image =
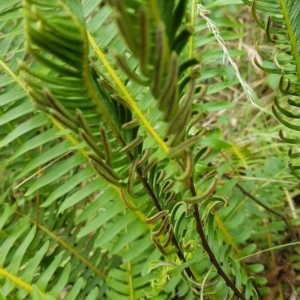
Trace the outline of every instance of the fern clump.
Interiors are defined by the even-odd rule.
[[[283,167],[281,161],[266,159],[263,172],[256,168],[257,157],[246,147],[239,146],[232,138],[225,138],[214,119],[237,102],[217,99],[226,90],[240,83],[246,99],[263,113],[267,111],[256,104],[254,94],[233,59],[246,52],[227,48],[225,40],[238,41],[245,33],[234,33],[233,28],[244,30],[244,25],[210,15],[205,6],[184,0],[152,1],[120,0],[98,1],[90,0],[78,1],[15,0],[0,5],[1,54],[0,63],[3,70],[0,99],[1,111],[1,171],[0,226],[0,299],[174,299],[179,296],[188,299],[262,299],[266,282],[263,261],[251,264],[246,260],[255,257],[255,251],[266,252],[265,235],[269,239],[271,233],[289,231],[290,241],[295,238],[293,225],[288,216],[278,211],[285,186],[257,189],[253,182],[241,182],[243,178],[269,178],[279,170],[268,171],[269,166]],[[272,4],[266,29],[268,38],[274,41],[272,24],[279,23],[281,29],[276,38],[280,51],[274,55],[274,69],[261,66],[263,70],[279,72],[282,76],[273,109],[275,116],[285,125],[297,131],[299,126],[283,120],[281,114],[293,119],[299,118],[280,102],[286,98],[288,104],[297,107],[298,88],[297,73],[298,38],[296,4],[288,2],[284,5]],[[251,10],[260,27],[256,11],[265,7],[261,1],[253,1]],[[281,138],[288,143],[299,143],[297,139],[286,138],[281,132]],[[232,70],[221,63],[224,59],[230,63]],[[291,164],[291,170],[297,176],[297,166]],[[300,155],[290,152],[290,157],[295,160]]]

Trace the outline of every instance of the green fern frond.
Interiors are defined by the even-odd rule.
[[[28,284],[28,290],[21,283],[12,285],[9,278],[0,278],[2,296],[19,299],[49,297],[71,299],[140,299],[146,295],[163,299],[179,296],[192,300],[205,294],[223,298],[229,294],[228,285],[238,295],[253,288],[247,277],[240,278],[245,268],[234,261],[245,241],[242,236],[237,236],[227,212],[218,214],[215,222],[213,212],[228,202],[229,185],[217,184],[230,165],[218,167],[209,164],[221,151],[231,146],[213,131],[202,128],[201,122],[214,104],[219,109],[224,103],[209,103],[217,92],[236,83],[235,78],[223,83],[215,81],[216,76],[233,75],[226,72],[226,67],[216,68],[222,59],[222,51],[212,52],[209,47],[214,38],[207,30],[205,21],[197,19],[189,20],[188,13],[195,14],[188,1],[128,1],[112,0],[104,2],[91,0],[81,1],[69,1],[24,0],[22,14],[18,9],[22,4],[18,1],[11,1],[10,6],[0,4],[7,11],[0,19],[4,23],[6,18],[21,18],[15,24],[6,24],[0,39],[0,44],[11,57],[1,56],[0,65],[5,72],[1,79],[6,93],[0,95],[1,115],[1,164],[12,176],[7,178],[1,202],[1,248],[3,255],[0,260],[2,268]],[[224,41],[241,38],[243,34],[223,30]],[[226,28],[233,28],[239,24],[217,20]],[[156,268],[148,274],[149,264],[154,260],[159,261]],[[243,52],[232,50],[233,55],[239,55]],[[26,38],[26,54],[22,47]],[[22,73],[19,77],[17,59]],[[218,230],[218,224],[222,229],[223,236]],[[194,55],[194,49],[202,55]],[[225,281],[218,278],[221,273]]]
[[[290,113],[297,104],[297,99],[299,95],[300,77],[300,65],[299,61],[300,45],[300,35],[298,25],[300,17],[299,12],[300,7],[298,1],[254,1],[253,2],[243,1],[249,5],[252,5],[253,16],[261,28],[265,30],[268,39],[275,47],[276,52],[269,55],[263,55],[274,64],[271,68],[262,66],[256,61],[257,65],[267,72],[281,74],[278,96],[276,96],[272,109],[275,116],[282,124],[291,129],[298,131],[299,129],[294,123],[293,119],[298,119],[296,115]],[[290,155],[291,160],[290,169],[293,174],[299,179],[298,169],[296,155]],[[257,10],[270,13],[266,23],[259,20],[256,13]],[[281,131],[280,136],[285,143],[298,144],[297,140],[288,138],[287,139]]]
[[[63,175],[69,177],[74,169],[79,168],[82,163],[87,163],[87,155],[85,150],[80,143],[77,136],[72,136],[71,132],[64,127],[55,117],[45,118],[40,115],[36,115],[32,122],[24,123],[18,128],[2,140],[2,144],[5,145],[20,137],[21,139],[30,137],[27,133],[29,132],[34,137],[23,145],[17,148],[17,152],[6,160],[6,164],[10,164],[18,159],[23,165],[27,165],[19,176],[20,180],[30,172],[34,171],[35,168],[39,168],[50,160],[58,156],[61,158],[56,164],[51,163],[52,167],[48,166],[44,169],[45,173],[37,180],[35,185],[31,189],[26,188],[32,184],[32,180],[21,181],[23,190],[27,189],[26,200],[28,203],[34,197],[39,197],[40,191],[45,191],[45,197],[48,194],[52,195],[50,190],[54,191],[57,186],[56,180],[60,181]],[[67,190],[63,190],[56,198],[49,198],[48,202],[46,197],[41,199],[51,212],[45,226],[38,224],[39,229],[51,238],[53,238],[53,248],[58,243],[58,247],[52,255],[56,253],[61,256],[59,248],[61,247],[71,253],[72,268],[68,265],[63,274],[64,278],[59,285],[53,286],[49,293],[58,297],[66,285],[74,282],[74,286],[68,293],[65,299],[72,299],[84,297],[92,299],[98,298],[100,291],[94,288],[90,294],[91,288],[98,284],[98,281],[93,280],[93,276],[90,276],[91,280],[91,284],[82,286],[82,280],[77,280],[78,273],[77,269],[81,270],[80,263],[87,266],[87,272],[91,271],[105,279],[105,275],[96,268],[99,263],[103,266],[108,266],[105,258],[98,259],[103,255],[99,256],[100,250],[94,250],[94,239],[88,244],[79,242],[79,246],[76,246],[77,241],[77,235],[81,226],[75,232],[71,234],[71,230],[76,226],[74,223],[74,216],[67,217],[68,213],[64,210],[69,210],[70,203],[73,205],[97,190],[101,189],[102,181],[94,183],[94,188],[90,190],[90,184],[86,185],[82,192],[76,194],[79,185],[85,180],[89,180],[96,175],[94,170],[90,168],[85,178],[81,178],[74,183],[74,179],[71,188],[69,185]],[[52,97],[44,93],[43,88],[38,85],[38,80],[29,77],[33,76],[42,80],[46,80],[43,86],[52,87],[51,91],[60,99],[66,99],[62,89],[58,89],[61,83],[68,84],[68,82],[62,79],[59,83],[55,76],[48,74],[46,78],[43,73],[39,73],[23,64],[23,68],[32,75],[27,76],[27,83],[33,87],[36,94],[33,95],[39,100],[43,99],[47,101],[53,101]],[[25,116],[32,112],[32,105],[27,97],[25,102],[19,107],[7,110],[2,119],[3,124],[8,124],[9,121],[20,122],[20,117]],[[44,155],[39,156],[37,155],[35,160],[27,162],[21,160],[25,158],[21,155],[36,150],[42,150]],[[55,212],[59,212],[59,206],[64,215],[58,224],[52,223],[55,216]],[[63,239],[59,238],[58,232],[56,228],[61,228],[66,221],[69,228],[65,230]],[[39,123],[42,126],[46,126],[45,131],[35,137],[33,131],[37,128]],[[50,281],[46,277],[46,269],[43,278],[37,282],[39,289],[45,289],[41,284],[46,281]],[[79,154],[77,162],[75,158],[73,166],[68,164],[74,155],[78,147]],[[104,203],[103,199],[108,196],[106,192],[100,200],[95,207],[97,211]],[[82,220],[90,219],[95,210],[85,211],[85,216]],[[51,105],[58,105],[57,108],[62,109],[61,114],[69,114],[54,101]],[[43,261],[47,261],[46,256],[43,256],[41,262],[37,264],[38,269],[42,267]],[[95,106],[84,105],[86,108],[85,113],[92,110]],[[56,146],[56,149],[62,149],[58,152],[52,151],[51,145]],[[95,252],[95,259],[91,260],[90,255],[91,251]],[[70,142],[58,141],[65,136]],[[62,197],[67,193],[73,196],[65,198],[66,203]],[[110,197],[117,198],[119,197],[117,193],[113,193]],[[36,239],[34,247],[40,247]],[[51,123],[55,124],[57,128],[51,128]],[[42,216],[44,210],[40,208],[40,216]],[[72,110],[73,108],[66,105],[67,109]],[[61,260],[57,260],[57,264],[61,265]],[[121,205],[121,212],[125,208]],[[88,119],[92,123],[96,121]],[[38,171],[37,175],[40,175],[41,171]],[[22,97],[27,95],[21,93]],[[70,99],[73,97],[70,92]],[[61,122],[64,124],[64,117]],[[64,166],[68,167],[63,171]],[[60,113],[58,118],[62,118]],[[83,254],[78,254],[84,250]],[[76,81],[71,80],[72,84]],[[60,168],[61,173],[57,172]],[[107,221],[112,220],[108,217]],[[94,237],[98,236],[96,232]],[[95,227],[92,231],[95,232]],[[9,74],[13,76],[12,72]],[[48,139],[46,136],[48,133]]]

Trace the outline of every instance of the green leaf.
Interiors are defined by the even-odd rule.
[[[88,295],[86,298],[86,300],[97,300],[99,292],[99,288],[97,287],[95,287]]]
[[[114,254],[118,252],[123,249],[128,244],[139,237],[144,234],[148,231],[148,228],[142,223],[137,220],[138,221],[136,221],[128,226],[128,231],[127,233],[122,235],[122,236],[114,245],[111,251],[112,254]]]
[[[7,299],[3,294],[1,290],[0,291],[0,300],[7,300]]]
[[[58,299],[53,297],[53,296],[46,294],[48,295],[43,296],[41,292],[36,285],[32,285],[32,290],[33,288],[32,294],[32,298],[30,299],[35,300],[55,300]]]
[[[32,282],[32,280],[37,271],[38,268],[49,247],[50,242],[48,240],[35,254],[33,258],[30,261],[28,265],[20,277],[22,279],[27,282]],[[20,299],[25,297],[27,293],[27,290],[25,294],[21,288],[18,292],[17,297],[18,295]]]
[[[237,181],[236,179],[232,179],[228,181],[223,185],[222,186],[215,194],[215,196],[224,197],[226,197],[234,187],[236,185]]]
[[[242,278],[240,270],[239,264],[230,257],[228,257],[228,259],[234,270],[235,274],[235,284],[238,290],[241,290],[242,284]]]
[[[116,222],[107,228],[105,230],[101,236],[96,240],[96,245],[99,247],[103,246],[103,244],[107,243],[107,242],[118,234],[123,230],[125,230],[126,227],[135,220],[134,213],[129,211],[124,216],[119,218]]]
[[[233,146],[229,144],[224,141],[211,137],[207,137],[207,138],[202,139],[200,143],[199,144],[203,146],[208,146],[215,147],[221,149],[227,149],[232,147]]]
[[[211,4],[206,7],[210,9],[217,6],[230,5],[236,5],[244,3],[240,0],[217,0],[215,1]]]
[[[40,291],[45,292],[46,288],[49,283],[50,279],[53,275],[59,266],[60,265],[63,254],[63,252],[60,252],[54,259],[50,264],[44,271],[39,278],[36,284]]]
[[[22,242],[15,253],[10,263],[7,267],[6,269],[10,271],[13,274],[17,273],[21,265],[23,258],[23,257],[28,250],[28,248],[30,244],[35,236],[36,232],[36,228],[37,227],[33,226],[30,231]]]
[[[56,180],[69,171],[73,168],[77,166],[86,162],[85,158],[84,158],[79,154],[76,153],[70,157],[49,167],[49,168],[45,174],[45,175],[36,180],[34,184],[31,185],[31,186],[26,193],[25,196],[29,196],[30,195],[38,189]]]
[[[78,295],[83,284],[83,278],[79,278],[75,283],[72,288],[69,292],[67,296],[67,297],[64,298],[67,300],[71,300],[76,299]]]
[[[132,261],[140,256],[148,249],[151,248],[152,250],[153,245],[151,240],[148,234],[147,234],[142,238],[138,239],[130,244],[129,251],[123,257],[123,261],[124,263]]]
[[[71,145],[69,141],[64,141],[56,145],[45,151],[41,154],[36,157],[34,157],[29,161],[28,162],[20,173],[19,173],[17,178],[20,178],[24,176],[31,171],[48,162],[53,160],[67,152]],[[56,132],[56,129],[53,131]]]
[[[205,254],[202,254],[201,256],[190,260],[176,267],[175,267],[169,271],[168,272],[169,275],[172,276],[176,275],[176,274],[180,273],[188,267],[189,267],[201,261],[205,256]]]
[[[32,294],[32,300],[43,300],[44,298],[39,290],[36,285],[33,285],[32,288],[33,289]]]
[[[116,202],[111,205],[108,209],[103,212],[100,212],[99,216],[95,218],[95,219],[91,221],[81,230],[77,236],[79,238],[83,237],[99,228],[100,227],[109,220],[111,219],[122,211],[124,210],[124,204],[121,202]]]
[[[18,126],[8,134],[5,137],[5,138],[0,141],[0,147],[3,147],[17,138],[28,132],[33,130],[33,129],[42,127],[48,123],[48,119],[45,115],[37,114],[37,115],[24,122],[20,125]]]
[[[1,106],[5,105],[12,102],[22,99],[24,96],[24,91],[17,86],[14,87],[10,89],[5,93],[0,95],[0,102]]]
[[[207,91],[207,95],[210,95],[221,91],[227,88],[239,83],[239,82],[236,78],[235,80],[224,82],[220,82],[213,84],[209,86]]]
[[[209,102],[202,105],[197,105],[200,109],[205,110],[211,112],[220,110],[227,109],[231,108],[235,106],[235,103],[231,102],[221,101],[219,102]]]
[[[259,273],[263,271],[264,270],[264,266],[261,264],[252,264],[250,265],[249,266],[249,270],[254,273]]]
[[[24,115],[33,111],[33,106],[31,102],[27,101],[24,102],[18,106],[10,110],[4,114],[0,116],[0,125],[3,125]]]
[[[89,166],[87,166],[87,167],[81,170],[58,187],[51,193],[45,202],[40,206],[45,207],[46,207],[53,203],[55,200],[64,195],[70,191],[83,181],[88,179],[95,175],[95,171]]]
[[[8,255],[11,249],[16,241],[27,228],[28,228],[29,224],[27,220],[26,219],[22,219],[21,221],[13,225],[15,226],[14,230],[5,240],[1,245],[0,248],[1,253],[0,260],[0,265],[2,265],[3,266]]]
[[[101,189],[102,188],[106,185],[104,181],[97,179],[89,183],[69,197],[65,199],[59,208],[58,213],[59,214],[68,208],[75,205],[80,201],[96,191]]]
[[[60,279],[56,284],[49,292],[53,297],[58,298],[63,291],[66,285],[68,284],[71,270],[71,266],[70,263],[69,263],[64,266]]]
[[[59,132],[57,128],[52,128],[30,139],[23,143],[20,147],[16,149],[15,153],[9,157],[5,163],[7,164],[8,163],[12,161],[28,151],[29,151],[38,147],[50,141],[52,141],[57,138],[55,133]]]

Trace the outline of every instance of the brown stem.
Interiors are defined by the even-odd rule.
[[[194,204],[193,207],[194,208],[193,215],[196,221],[196,228],[200,238],[202,242],[202,245],[205,251],[208,255],[211,262],[215,267],[217,271],[217,272],[224,280],[227,286],[233,291],[237,298],[242,300],[246,300],[246,299],[242,293],[237,289],[235,285],[225,273],[221,267],[210,247],[205,236],[199,214],[199,209],[198,204]],[[196,196],[196,193],[192,179],[190,181],[190,188],[192,195],[192,196]]]
[[[142,175],[141,169],[137,168],[136,172],[143,185],[147,191],[148,195],[149,195],[158,211],[162,211],[162,208],[157,198],[148,182]],[[177,254],[181,261],[186,262],[186,260],[175,237],[173,234],[172,241],[172,242],[175,246],[177,250]],[[190,268],[187,267],[185,270],[189,277],[195,279],[195,278]],[[130,156],[132,155],[130,154],[129,154]]]
[[[236,183],[235,186],[246,196],[252,200],[256,203],[264,208],[271,213],[277,216],[286,224],[287,228],[293,236],[294,235],[294,231],[291,226],[291,225],[286,217],[278,212],[269,207],[255,197],[243,188],[240,184]],[[228,179],[231,179],[231,177],[225,174],[222,175]]]
[[[158,211],[162,211],[162,208],[156,196],[148,182],[143,175],[141,169],[137,167],[136,171],[136,175],[137,174],[142,184],[146,190],[148,194],[152,200],[155,206]],[[186,260],[174,235],[174,233],[172,237],[172,242],[175,246],[177,250],[177,254],[179,258],[181,261],[186,262]],[[195,279],[194,275],[189,267],[185,268],[185,269],[188,276],[194,279]],[[126,151],[126,155],[131,162],[135,159],[130,151]],[[123,139],[122,139],[121,143],[123,148],[125,144],[126,145]]]
[[[157,198],[147,180],[143,177],[142,172],[140,168],[136,168],[136,172],[139,178],[153,202],[158,211],[162,211],[162,208]],[[185,258],[176,239],[174,235],[173,234],[172,241],[172,242],[175,246],[177,250],[177,254],[181,261],[186,262]],[[116,135],[117,139],[121,145],[123,149],[126,145],[126,144],[123,138],[120,133],[116,130],[114,132]],[[185,269],[189,277],[195,279],[195,278],[192,272],[189,267],[185,268]],[[131,152],[130,151],[126,151],[126,155],[131,162],[133,162],[134,158]]]
[[[282,219],[290,233],[293,238],[296,238],[295,235],[294,231],[292,227],[288,218],[287,218],[283,215],[277,212],[271,208],[267,206],[251,194],[244,189],[241,185],[237,183],[236,186],[244,195],[248,197],[252,200],[259,205],[263,207],[268,211],[274,214],[280,218]],[[222,150],[221,153],[221,154],[228,163],[229,161],[229,160],[223,152]],[[229,175],[225,174],[223,174],[224,177],[228,179],[232,179],[231,178]],[[235,169],[233,165],[231,165],[231,167],[236,174],[239,174]]]

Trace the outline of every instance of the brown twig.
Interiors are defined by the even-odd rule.
[[[245,296],[239,291],[235,285],[225,273],[221,267],[210,247],[205,236],[205,235],[200,218],[199,213],[199,209],[198,204],[194,204],[193,207],[194,208],[193,215],[196,221],[196,228],[200,238],[202,242],[202,245],[205,251],[208,255],[211,262],[215,267],[217,271],[217,272],[224,280],[227,286],[233,291],[237,298],[242,300],[246,300]],[[190,188],[192,195],[192,196],[196,196],[196,193],[192,179],[191,178],[190,184]]]
[[[136,172],[143,185],[147,191],[148,195],[149,195],[158,211],[162,211],[162,208],[157,198],[147,180],[142,175],[141,169],[137,168]],[[172,242],[175,246],[177,250],[177,254],[181,261],[186,262],[186,260],[175,237],[173,234],[172,241]],[[191,270],[187,267],[185,269],[189,277],[195,279],[195,278]],[[129,154],[130,156],[132,155],[130,154]]]
[[[271,213],[277,216],[286,224],[287,228],[293,236],[294,234],[294,232],[289,221],[285,216],[278,212],[266,205],[261,201],[259,200],[250,193],[243,188],[240,184],[236,183],[235,186],[246,196],[252,200],[256,203],[264,208]],[[222,175],[228,179],[230,179],[232,178],[228,175],[224,174]]]

